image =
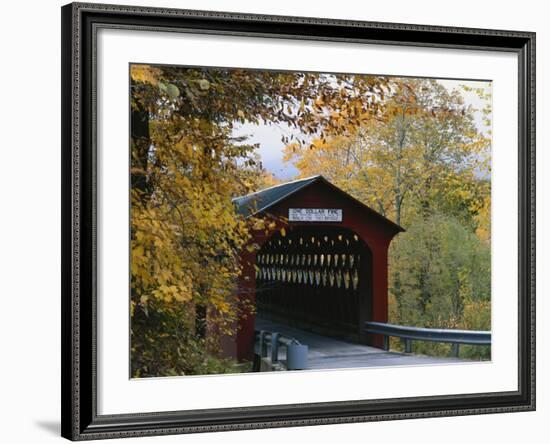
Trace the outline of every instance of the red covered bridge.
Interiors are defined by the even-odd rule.
[[[243,270],[239,285],[239,297],[248,299],[256,308],[256,312],[240,320],[235,336],[223,339],[224,352],[241,360],[251,358],[253,353],[255,322],[256,316],[335,338],[382,347],[382,336],[364,334],[364,321],[387,322],[388,308],[388,286],[387,255],[389,245],[394,236],[404,229],[362,203],[320,176],[315,176],[268,188],[236,199],[237,211],[246,217],[266,217],[276,222],[276,229],[267,234],[264,230],[254,231],[253,240],[260,250],[249,252],[246,248],[241,255]]]

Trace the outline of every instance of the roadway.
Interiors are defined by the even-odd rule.
[[[256,318],[256,330],[264,330],[279,333],[296,339],[301,343],[308,346],[308,369],[331,369],[394,366],[444,364],[464,362],[466,360],[452,357],[433,357],[421,355],[409,354],[393,351],[386,351],[373,347],[332,338],[306,331],[287,325],[260,318]],[[278,359],[285,360],[285,348],[281,347]]]

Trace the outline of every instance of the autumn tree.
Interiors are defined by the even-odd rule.
[[[351,134],[354,127],[365,124],[380,112],[377,101],[389,85],[388,78],[346,75],[336,76],[294,72],[275,72],[233,69],[204,69],[163,66],[131,65],[131,353],[132,375],[136,377],[209,373],[231,371],[231,364],[218,356],[220,335],[232,333],[232,325],[239,316],[246,316],[252,308],[245,305],[246,298],[235,298],[236,284],[240,271],[239,254],[250,238],[250,224],[262,222],[245,220],[235,213],[232,198],[249,192],[268,179],[254,153],[257,147],[233,135],[236,125],[244,123],[284,124],[300,129],[304,144],[311,136],[324,138]]]
[[[483,198],[487,193],[488,183],[478,180],[478,171],[489,171],[489,155],[490,139],[476,128],[473,109],[465,105],[459,90],[449,91],[435,80],[423,79],[400,79],[394,81],[388,94],[380,103],[378,116],[355,128],[351,136],[315,139],[311,145],[289,144],[285,149],[285,158],[299,169],[302,176],[308,176],[317,172],[323,172],[327,178],[399,224],[404,223],[422,209],[426,211],[431,207],[447,206],[447,210],[460,208],[471,215],[477,214],[484,204]]]

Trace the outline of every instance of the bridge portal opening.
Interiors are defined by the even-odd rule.
[[[271,320],[332,337],[358,342],[366,342],[363,326],[364,322],[372,319],[372,253],[364,241],[352,230],[338,226],[318,225],[320,226],[290,226],[282,232],[278,232],[265,242],[256,256],[256,304],[257,316],[262,319]]]
[[[388,307],[387,290],[387,255],[389,244],[397,233],[404,231],[401,227],[356,199],[321,176],[314,176],[277,185],[234,199],[237,213],[246,218],[261,218],[270,221],[270,230],[252,228],[249,248],[243,248],[240,255],[242,272],[239,278],[237,297],[242,300],[243,314],[235,324],[234,333],[224,338],[222,346],[225,354],[241,360],[250,360],[253,355],[256,317],[279,322],[323,335],[355,341],[379,347],[383,347],[383,336],[365,333],[365,321],[387,322]],[[248,307],[256,307],[254,311],[248,312]]]

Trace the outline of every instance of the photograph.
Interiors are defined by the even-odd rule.
[[[436,78],[377,74],[273,70],[227,67],[170,65],[129,63],[129,245],[129,375],[130,379],[288,371],[309,371],[407,366],[462,365],[491,361],[491,234],[493,83],[489,79]]]

